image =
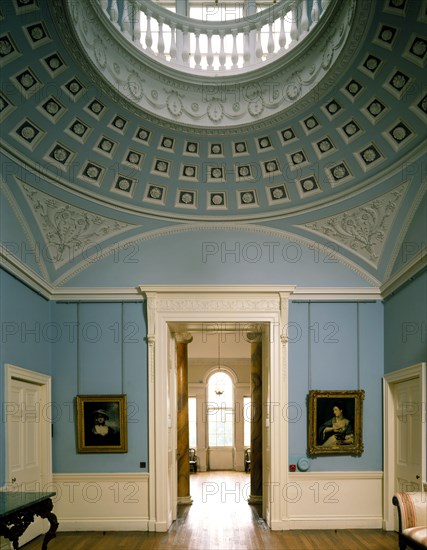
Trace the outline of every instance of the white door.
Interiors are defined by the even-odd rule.
[[[41,452],[41,416],[40,411],[41,403],[40,386],[18,380],[13,380],[10,395],[13,403],[8,403],[10,413],[8,417],[9,440],[10,444],[9,451],[9,480],[12,484],[11,489],[22,491],[42,491],[41,484],[42,475]],[[37,517],[20,538],[20,546],[31,540],[47,530],[45,521]]]
[[[7,489],[14,491],[49,491],[51,487],[51,431],[50,410],[47,405],[50,401],[50,377],[6,364],[6,395],[5,404],[7,459]],[[49,529],[49,522],[36,516],[35,520],[26,530],[19,540],[21,546]]]
[[[270,407],[263,407],[262,415],[263,431],[262,435],[263,441],[262,466],[263,470],[263,494],[262,503],[263,517],[268,525],[271,526],[271,515],[270,504],[272,500],[272,495],[268,493],[271,489],[271,450]],[[262,385],[263,403],[271,403],[271,395],[270,391],[271,387],[270,372],[270,333],[268,325],[263,332],[262,351],[263,358],[262,367]]]
[[[170,334],[169,347],[169,373],[168,382],[169,390],[166,394],[168,402],[167,404],[168,424],[168,474],[169,480],[168,489],[169,493],[168,504],[168,520],[169,526],[177,517],[177,504],[178,500],[177,493],[178,489],[177,484],[178,467],[177,444],[177,415],[172,412],[177,410],[177,380],[176,357],[176,345],[175,340]]]
[[[421,447],[422,418],[422,410],[421,381],[419,377],[394,384],[394,393],[396,409],[395,420],[395,438],[396,444],[395,469],[396,485],[395,489],[398,491],[416,491],[421,490],[422,474],[422,451]]]

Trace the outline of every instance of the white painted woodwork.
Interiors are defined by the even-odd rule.
[[[422,458],[421,445],[422,417],[421,385],[419,377],[394,384],[394,389],[396,409],[395,418],[395,436],[396,440],[395,453],[396,475],[396,485],[395,489],[398,491],[420,491],[422,479]]]
[[[54,509],[59,521],[58,531],[148,531],[149,481],[149,473],[118,473],[108,474],[90,473],[68,474],[53,474],[52,490],[58,494],[54,499]]]
[[[51,394],[50,377],[42,374],[6,364],[5,369],[5,385],[6,389],[5,402],[6,440],[6,484],[3,490],[24,491],[50,491],[50,484],[52,472],[51,461]],[[49,522],[36,516],[34,522],[30,524],[19,540],[21,546],[49,529]]]
[[[383,529],[388,530],[396,530],[398,526],[396,511],[392,503],[392,497],[398,486],[397,478],[413,477],[419,474],[421,484],[426,480],[426,432],[425,428],[426,376],[426,363],[421,363],[386,374],[383,380],[383,394],[384,398],[383,409],[384,422],[383,437],[384,458]],[[407,476],[402,470],[400,463],[411,462],[413,459],[415,463],[414,472]],[[411,412],[416,414],[406,414],[408,423],[405,430],[404,422],[403,407],[407,413]],[[421,423],[418,421],[416,408],[420,408]],[[410,449],[402,450],[399,446],[404,445],[405,440]],[[417,454],[421,454],[420,465],[418,468],[418,461]],[[412,430],[412,438],[409,440],[409,434]],[[411,400],[407,404],[403,403],[407,399]],[[412,380],[408,386],[404,383]],[[418,436],[413,430],[418,430]]]

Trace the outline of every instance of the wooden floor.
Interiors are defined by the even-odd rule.
[[[191,493],[194,503],[190,506],[179,506],[178,517],[167,533],[129,532],[84,532],[72,533],[59,531],[56,538],[50,541],[47,550],[170,550],[256,550],[260,549],[283,550],[364,550],[398,550],[397,533],[371,529],[270,531],[259,514],[261,510],[247,504],[249,474],[237,472],[198,473],[191,475]],[[40,550],[43,537],[38,538],[24,546],[25,550]]]

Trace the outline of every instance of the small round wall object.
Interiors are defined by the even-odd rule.
[[[298,460],[297,465],[299,471],[303,471],[304,472],[308,470],[310,466],[310,460],[307,458],[303,457]]]

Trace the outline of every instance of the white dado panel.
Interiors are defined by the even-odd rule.
[[[287,503],[289,529],[336,529],[351,528],[382,529],[382,506],[383,472],[352,472],[311,472],[290,474],[286,486],[280,491],[276,488],[277,497],[285,499]]]
[[[85,474],[54,474],[52,486],[49,490],[55,491],[57,495],[53,498],[54,504],[54,510],[59,520],[59,531],[148,531],[148,496],[149,474],[145,473],[137,474],[132,473],[96,474],[89,473]]]

